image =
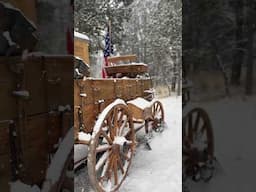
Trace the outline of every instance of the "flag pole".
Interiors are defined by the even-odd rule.
[[[109,31],[109,35],[110,45],[109,43],[110,47],[110,55],[112,50],[111,47],[111,39],[112,41],[111,32],[111,21],[110,18],[108,23]]]

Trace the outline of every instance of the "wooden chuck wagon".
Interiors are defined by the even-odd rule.
[[[100,192],[110,191],[112,192],[117,191],[127,175],[136,146],[136,140],[135,133],[140,129],[145,128],[146,136],[149,136],[152,130],[159,131],[162,129],[164,120],[164,112],[162,104],[158,101],[153,100],[153,95],[152,82],[147,73],[149,68],[146,64],[134,63],[123,64],[128,61],[130,62],[135,61],[136,56],[132,55],[128,56],[112,57],[107,60],[113,65],[105,68],[109,78],[105,79],[86,78],[74,80],[74,113],[75,143],[88,145],[87,164],[90,182],[95,191]],[[75,161],[75,166],[80,162]]]

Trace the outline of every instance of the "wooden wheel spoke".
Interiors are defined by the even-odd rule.
[[[109,156],[109,152],[105,152],[100,158],[97,162],[96,166],[95,167],[96,171],[97,171],[104,165],[107,160]]]
[[[117,159],[118,166],[120,169],[123,175],[125,172],[123,166],[123,164],[121,160],[120,155],[118,155],[118,161]]]
[[[118,126],[118,119],[119,121],[118,114],[118,108],[116,108],[114,109],[113,120],[113,121],[114,128],[115,132]]]
[[[106,173],[110,163],[110,160],[108,159],[104,166],[102,171],[100,179],[101,178],[107,178],[106,175]]]
[[[112,148],[112,146],[108,144],[103,144],[105,145],[101,145],[96,148],[96,153],[104,152]]]
[[[196,118],[194,124],[194,131],[196,132],[198,129],[199,124],[200,120],[200,114],[198,111],[196,114]]]
[[[120,110],[120,114],[121,113],[118,119],[118,126],[121,127],[123,120],[123,118],[125,114],[124,115],[124,110]]]
[[[113,139],[112,141],[111,137],[109,137],[105,131],[101,131],[101,135],[105,138],[110,145],[114,144],[113,143]]]
[[[109,157],[110,161],[110,162],[108,166],[106,171],[108,180],[111,180],[112,171],[113,165],[113,157],[114,155],[113,154]]]
[[[114,182],[116,186],[118,183],[118,179],[117,166],[117,159],[115,154],[113,166],[114,178]]]
[[[206,130],[207,126],[208,125],[204,122],[200,130],[201,134],[202,133]]]
[[[159,104],[157,104],[156,110],[157,112],[161,109]]]
[[[127,117],[126,120],[122,122],[122,124],[119,129],[118,134],[119,136],[123,136],[123,132],[125,127],[126,127],[128,122]]]

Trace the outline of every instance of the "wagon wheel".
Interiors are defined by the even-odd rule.
[[[104,191],[112,192],[116,191],[120,186],[124,180],[126,176],[131,163],[131,160],[134,152],[135,144],[135,137],[133,124],[132,120],[132,116],[128,110],[128,107],[122,104],[116,104],[108,111],[104,110],[100,116],[94,128],[95,134],[93,134],[89,149],[88,160],[88,171],[90,180],[92,185],[97,192],[106,192]]]
[[[191,175],[197,171],[198,171],[198,165],[206,163],[208,161],[213,159],[214,155],[214,139],[212,127],[207,113],[203,109],[199,108],[195,108],[188,113],[183,119],[182,125],[183,153],[183,158],[186,169],[186,174]]]
[[[158,130],[162,125],[163,127],[164,119],[164,112],[162,103],[158,101],[155,101],[152,105],[152,114],[153,122],[152,126],[153,130]]]

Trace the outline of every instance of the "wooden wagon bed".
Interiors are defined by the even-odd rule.
[[[125,102],[126,101],[134,99],[138,97],[142,97],[148,99],[152,99],[152,94],[150,91],[152,87],[152,83],[151,79],[87,79],[83,80],[74,80],[74,118],[75,136],[77,139],[77,133],[81,130],[87,133],[91,133],[97,116],[104,108],[118,98],[122,98]]]

